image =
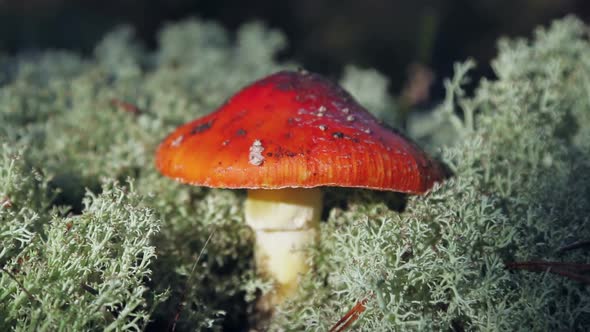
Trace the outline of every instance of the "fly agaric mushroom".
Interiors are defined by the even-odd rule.
[[[268,307],[281,302],[296,290],[298,277],[309,270],[308,258],[302,249],[313,244],[316,240],[322,207],[322,186],[353,187],[418,194],[426,192],[434,183],[443,179],[444,173],[440,165],[428,156],[412,141],[384,126],[360,105],[342,88],[319,75],[303,71],[281,71],[255,82],[245,87],[214,112],[179,127],[162,142],[158,149],[156,159],[157,168],[165,175],[181,182],[200,186],[248,189],[245,205],[245,219],[256,235],[255,259],[259,273],[273,278],[276,286],[274,294],[263,300]]]

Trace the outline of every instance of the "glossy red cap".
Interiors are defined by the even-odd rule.
[[[411,193],[422,193],[430,189],[434,183],[443,179],[444,173],[440,165],[423,152],[416,144],[396,131],[385,127],[353,99],[351,95],[337,85],[319,75],[306,72],[281,71],[248,85],[213,113],[180,126],[163,141],[157,150],[156,161],[157,168],[165,175],[182,182],[202,186],[232,188],[256,188],[275,189],[289,187],[309,187],[324,186],[355,187]]]

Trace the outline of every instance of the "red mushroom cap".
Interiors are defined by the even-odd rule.
[[[182,182],[203,186],[228,188],[271,189],[290,187],[310,187],[323,186],[356,187],[412,193],[422,193],[428,190],[434,183],[443,179],[444,173],[440,165],[428,156],[413,142],[399,133],[383,126],[379,121],[355,101],[349,93],[320,75],[304,72],[281,71],[255,82],[244,88],[213,113],[180,126],[162,142],[157,151],[156,162],[157,168],[165,175]]]

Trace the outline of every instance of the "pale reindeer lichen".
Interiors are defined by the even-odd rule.
[[[31,57],[0,56],[0,208],[0,330],[163,330],[175,323],[176,330],[234,330],[245,327],[253,315],[256,296],[271,289],[268,281],[255,276],[252,260],[252,232],[242,223],[242,192],[198,188],[180,184],[158,174],[153,165],[154,149],[174,127],[213,110],[243,85],[279,69],[293,66],[275,63],[272,58],[285,42],[281,34],[252,23],[239,30],[234,42],[220,25],[189,19],[166,27],[159,35],[159,49],[151,54],[136,42],[129,27],[106,36],[89,59],[65,52],[47,52]],[[368,297],[367,309],[355,324],[356,330],[375,331],[408,330],[585,330],[590,328],[590,297],[580,283],[552,274],[506,271],[503,262],[537,259],[588,262],[586,250],[561,252],[557,249],[575,241],[590,239],[589,221],[590,167],[590,70],[588,28],[571,16],[536,32],[533,40],[502,40],[493,67],[498,78],[481,80],[472,98],[462,89],[473,63],[457,64],[455,77],[446,81],[447,95],[439,107],[425,117],[408,117],[408,132],[438,154],[455,175],[426,196],[410,196],[403,210],[398,196],[385,193],[337,189],[326,192],[328,219],[323,225],[321,245],[313,249],[316,270],[304,276],[300,295],[277,310],[270,324],[271,330],[326,330],[359,300]],[[387,81],[377,72],[348,69],[343,83],[366,106],[387,120],[396,120],[394,100],[386,94]],[[136,106],[130,114],[114,99]]]

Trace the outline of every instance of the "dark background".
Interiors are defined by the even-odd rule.
[[[135,27],[137,34],[149,48],[156,48],[157,31],[167,23],[190,17],[198,17],[217,21],[233,32],[244,22],[259,20],[284,32],[289,39],[289,47],[280,56],[298,61],[308,69],[334,77],[339,76],[344,64],[354,64],[363,68],[374,67],[391,79],[391,93],[398,95],[408,80],[408,70],[412,63],[420,63],[435,75],[431,98],[438,99],[442,94],[441,78],[451,75],[453,62],[472,57],[480,64],[476,75],[493,76],[487,64],[495,54],[495,42],[499,36],[530,36],[535,26],[548,24],[551,20],[572,13],[588,22],[590,18],[590,0],[584,0],[370,0],[309,0],[289,1],[271,0],[245,1],[153,0],[149,1],[131,0],[76,1],[72,0],[0,0],[0,52],[16,54],[47,49],[68,49],[88,54],[103,35],[118,25],[126,23]]]

